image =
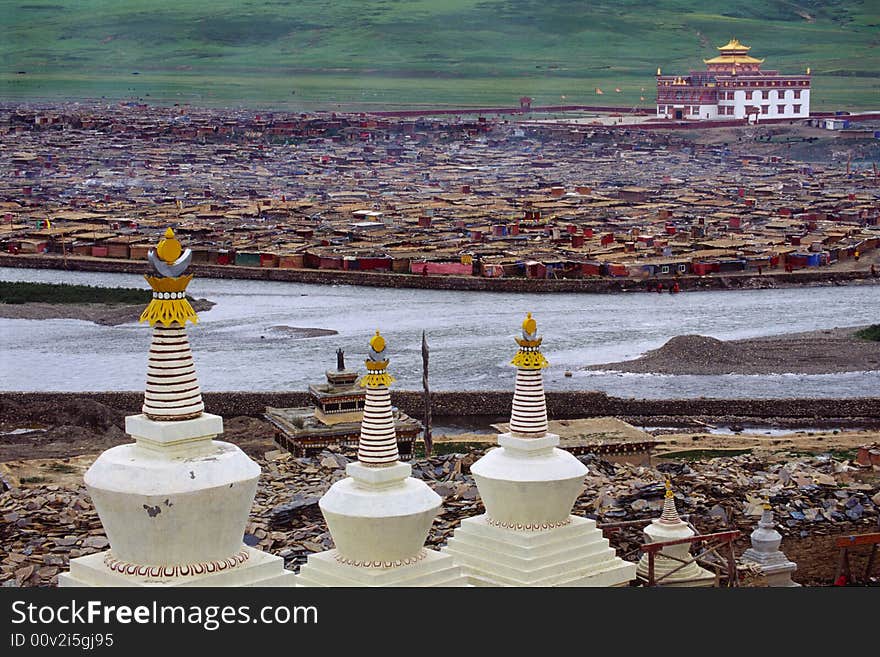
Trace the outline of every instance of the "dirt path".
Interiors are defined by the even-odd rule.
[[[713,434],[707,433],[674,433],[657,436],[659,444],[655,448],[655,454],[664,455],[696,450],[718,451],[723,450],[751,450],[755,453],[774,453],[784,451],[818,453],[826,452],[849,453],[864,445],[880,441],[880,432],[876,431],[833,431],[812,432],[800,431],[791,434],[773,435],[758,432]]]

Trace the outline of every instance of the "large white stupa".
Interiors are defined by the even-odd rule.
[[[283,569],[283,559],[243,545],[243,534],[255,495],[260,468],[235,445],[213,439],[224,431],[221,417],[206,413],[184,324],[198,320],[184,292],[193,275],[184,275],[191,258],[189,249],[184,252],[170,228],[149,257],[157,275],[146,277],[153,290],[153,298],[140,319],[153,325],[143,414],[126,417],[125,428],[136,442],[115,447],[103,452],[85,474],[85,482],[111,545],[109,550],[71,560],[70,571],[59,576],[59,586],[293,586],[294,574]]]

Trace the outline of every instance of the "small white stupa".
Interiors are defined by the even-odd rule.
[[[370,342],[370,355],[366,361],[367,373],[360,381],[366,392],[358,449],[358,460],[346,466],[348,477],[334,484],[318,502],[336,546],[335,549],[311,555],[299,571],[298,584],[304,586],[466,586],[467,582],[449,556],[423,547],[429,531],[443,500],[422,481],[411,477],[411,465],[400,462],[389,386],[394,379],[387,371],[388,360],[384,338],[377,332]]]
[[[716,578],[713,573],[701,567],[690,555],[691,544],[686,542],[675,545],[666,546],[656,553],[654,561],[654,575],[655,583],[661,586],[713,586]],[[672,541],[689,538],[696,535],[695,531],[681,520],[676,508],[671,482],[667,478],[666,491],[661,517],[655,520],[644,529],[645,543],[652,543]],[[639,561],[637,571],[639,577],[647,580],[649,576],[649,556],[646,552]]]
[[[548,364],[540,350],[542,338],[538,337],[536,323],[529,313],[522,325],[522,338],[516,338],[519,349],[511,363],[517,367],[509,433],[498,435],[499,448],[493,449],[471,466],[471,470],[486,509],[486,514],[463,520],[443,550],[452,556],[473,584],[485,586],[612,586],[625,585],[635,578],[635,565],[618,558],[594,520],[570,515],[573,505],[582,490],[587,468],[570,453],[557,448],[559,437],[549,432],[541,370]]]
[[[769,587],[796,587],[802,586],[791,579],[792,574],[797,568],[797,564],[789,560],[783,552],[779,550],[782,538],[781,534],[776,530],[772,507],[767,503],[764,507],[758,526],[751,534],[751,547],[742,554],[742,561],[756,564],[760,567],[760,571]]]
[[[149,258],[158,276],[147,276],[154,297],[140,319],[153,325],[143,414],[126,417],[125,428],[136,442],[112,448],[102,453],[83,477],[110,543],[110,550],[70,560],[70,572],[59,575],[59,586],[294,586],[294,574],[283,569],[283,559],[243,545],[243,534],[255,495],[260,468],[234,444],[212,440],[223,431],[222,418],[205,412],[184,323],[198,319],[184,292],[193,275],[183,275],[191,260],[191,251],[183,251],[170,227]]]

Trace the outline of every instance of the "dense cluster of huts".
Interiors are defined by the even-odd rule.
[[[170,223],[193,249],[195,263],[235,266],[396,272],[405,274],[544,278],[707,274],[776,268],[826,267],[870,252],[880,239],[880,203],[876,170],[791,162],[762,152],[754,141],[702,146],[681,133],[595,128],[551,132],[498,117],[393,118],[354,114],[278,114],[122,103],[108,105],[12,106],[0,107],[0,245],[3,253],[142,260],[160,232]]]

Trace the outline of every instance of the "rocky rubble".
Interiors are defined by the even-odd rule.
[[[772,503],[783,535],[807,536],[820,534],[876,532],[880,515],[880,476],[876,467],[863,467],[828,455],[759,457],[751,454],[697,461],[666,461],[654,467],[610,463],[590,454],[579,458],[589,467],[584,491],[575,504],[574,514],[592,516],[600,523],[657,518],[663,503],[665,477],[672,478],[678,511],[703,533],[737,528],[746,536],[754,527],[766,498]],[[0,491],[0,586],[54,586],[58,573],[66,569],[69,559],[108,548],[107,540],[85,488],[46,485]],[[326,451],[315,458],[295,458],[284,452],[271,452],[259,460],[263,471],[252,513],[244,538],[245,543],[284,557],[287,567],[296,570],[313,553],[334,547],[317,502],[333,482],[345,477],[345,466],[355,454]],[[433,525],[427,544],[435,547],[445,543],[462,518],[484,512],[469,468],[481,454],[478,450],[462,454],[451,454],[413,461],[413,476],[423,479],[444,499],[443,509]],[[637,559],[642,530],[636,525],[611,536],[612,544],[632,560]]]

